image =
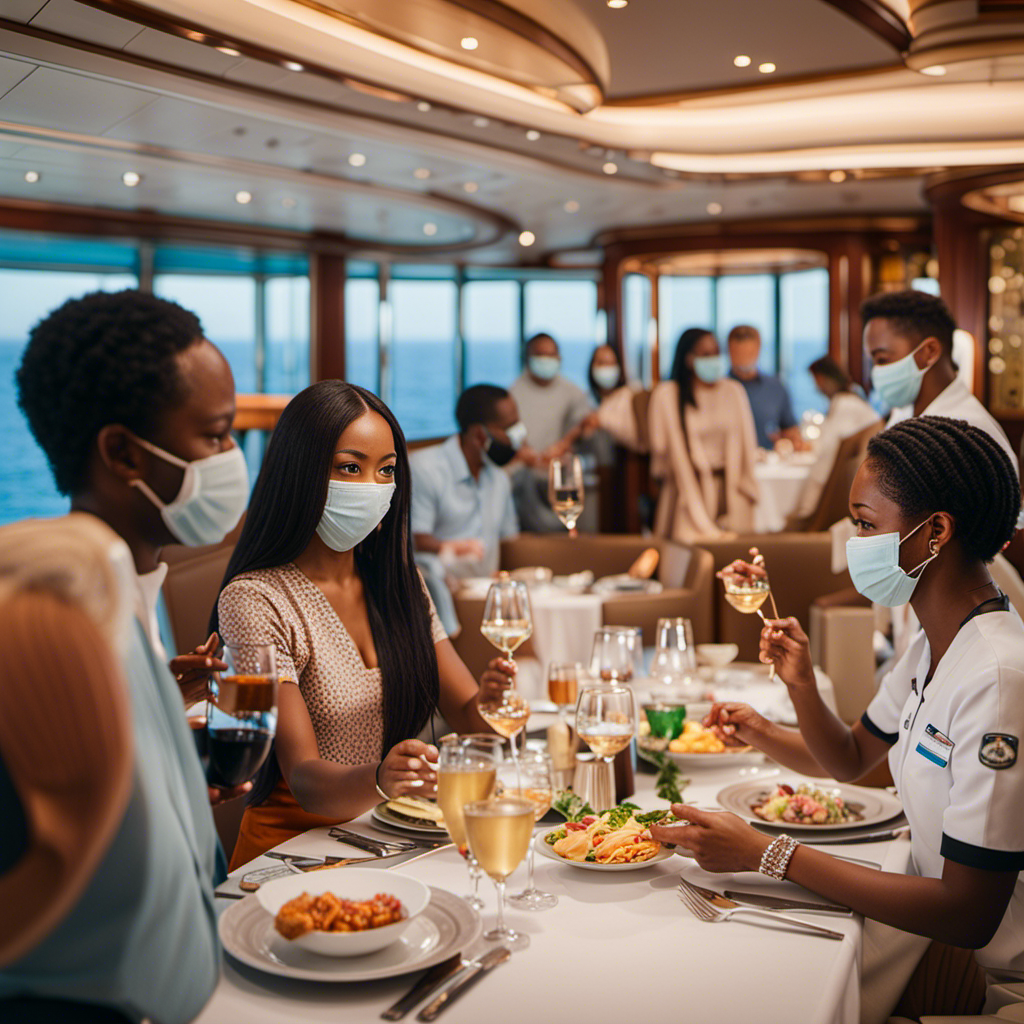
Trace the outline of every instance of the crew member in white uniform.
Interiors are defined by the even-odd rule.
[[[992,581],[987,565],[1011,537],[1021,504],[1017,473],[991,435],[962,421],[921,416],[898,424],[874,437],[851,490],[850,509],[859,534],[847,546],[852,582],[865,597],[889,607],[911,602],[923,631],[884,682],[861,721],[849,727],[824,705],[816,687],[807,638],[794,618],[771,621],[761,635],[761,661],[772,662],[789,691],[798,716],[799,731],[769,723],[746,704],[715,703],[706,721],[728,744],[752,744],[796,773],[847,780],[859,778],[888,756],[911,829],[910,876],[897,875],[845,862],[785,837],[766,837],[734,815],[675,805],[675,813],[693,824],[651,828],[655,838],[691,849],[702,868],[713,871],[759,870],[792,880],[866,916],[862,1021],[885,1021],[928,944],[913,935],[973,949],[991,979],[1024,978],[1024,764],[1018,758],[1024,715],[1024,624]],[[763,569],[738,561],[723,572],[744,576],[763,575]]]

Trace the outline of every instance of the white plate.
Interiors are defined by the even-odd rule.
[[[614,872],[633,871],[645,868],[667,859],[673,855],[674,851],[663,847],[650,859],[640,862],[617,864],[603,864],[596,862],[574,861],[561,857],[545,840],[545,836],[560,829],[551,829],[544,833],[539,833],[534,840],[535,850],[543,856],[556,862],[575,868],[605,872]]]
[[[476,940],[482,931],[481,917],[464,899],[431,886],[431,900],[426,909],[410,923],[408,930],[397,942],[377,952],[354,958],[325,957],[303,950],[276,933],[273,919],[253,896],[232,904],[219,918],[219,935],[227,953],[244,964],[266,973],[304,980],[343,983],[382,979],[422,970],[444,961]]]
[[[817,832],[855,830],[879,825],[896,817],[902,812],[902,804],[898,798],[884,790],[837,783],[827,780],[815,780],[787,779],[783,776],[767,783],[761,779],[739,782],[724,788],[717,795],[718,802],[725,810],[733,812],[753,824],[790,831]],[[794,785],[806,780],[819,788],[837,791],[846,804],[861,815],[861,819],[851,822],[817,825],[783,822],[768,822],[754,814],[751,808],[780,783]]]
[[[611,575],[597,580],[591,588],[594,593],[603,594],[629,594],[633,593],[646,594],[657,594],[662,592],[663,586],[659,581],[651,579],[638,579],[625,574]]]
[[[385,802],[381,802],[371,810],[371,817],[389,826],[389,828],[399,829],[409,833],[413,833],[435,837],[443,837],[448,835],[447,830],[440,826],[420,825],[397,818],[388,809]]]
[[[676,752],[666,749],[664,752],[668,758],[681,768],[705,768],[726,769],[734,765],[741,765],[759,763],[763,760],[763,753],[752,748],[728,748],[721,752]]]

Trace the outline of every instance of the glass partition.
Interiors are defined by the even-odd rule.
[[[509,280],[468,281],[462,286],[463,324],[465,351],[464,379],[466,387],[479,383],[490,383],[508,387],[521,371],[520,283]]]

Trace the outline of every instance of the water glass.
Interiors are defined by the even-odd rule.
[[[656,635],[656,647],[649,673],[653,683],[650,695],[653,700],[694,700],[700,696],[700,687],[697,678],[697,664],[691,621],[685,618],[663,618],[658,621]]]
[[[615,626],[604,626],[595,632],[590,671],[593,676],[605,682],[627,683],[643,675],[643,658],[642,633],[639,627]]]

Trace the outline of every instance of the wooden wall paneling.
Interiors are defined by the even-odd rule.
[[[344,295],[346,275],[346,260],[340,256],[315,253],[310,258],[311,343],[311,377],[314,382],[327,379],[345,379]]]

